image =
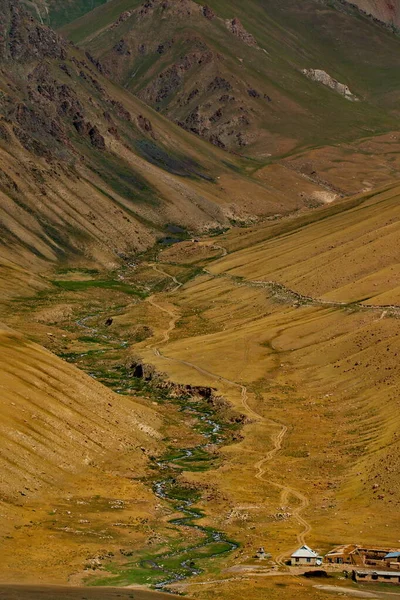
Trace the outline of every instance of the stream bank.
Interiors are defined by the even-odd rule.
[[[238,544],[216,529],[201,525],[200,520],[207,515],[195,505],[203,499],[204,489],[185,481],[185,473],[204,471],[216,468],[222,461],[217,451],[219,447],[241,440],[240,430],[246,418],[233,411],[225,400],[212,388],[178,384],[171,382],[162,374],[156,372],[152,366],[130,361],[124,363],[116,362],[116,352],[121,359],[121,353],[129,353],[127,340],[118,339],[98,330],[96,325],[101,316],[97,314],[78,320],[75,325],[101,340],[103,347],[87,353],[68,353],[63,356],[70,362],[76,363],[93,377],[119,394],[144,397],[168,410],[168,406],[182,416],[182,421],[192,421],[193,432],[200,442],[181,448],[182,440],[167,440],[166,452],[161,456],[150,458],[149,474],[145,481],[162,503],[166,504],[173,518],[169,519],[167,525],[173,534],[167,543],[154,544],[154,548],[128,548],[121,551],[126,562],[120,560],[104,565],[103,576],[89,576],[86,584],[94,586],[125,586],[134,584],[147,585],[161,591],[169,591],[170,585],[201,573],[209,567],[209,561],[228,554],[238,548]]]

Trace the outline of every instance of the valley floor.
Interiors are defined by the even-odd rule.
[[[22,301],[20,312],[4,314],[4,321],[17,330],[24,321],[32,338],[115,391],[123,403],[131,398],[146,411],[156,411],[162,436],[147,455],[151,465],[135,477],[124,453],[116,465],[111,455],[106,460],[109,482],[96,490],[96,477],[91,483],[91,499],[71,488],[69,505],[56,501],[51,519],[35,516],[40,552],[29,530],[18,525],[18,514],[7,515],[17,530],[4,536],[3,577],[11,581],[17,567],[24,562],[28,581],[45,561],[47,577],[53,567],[58,582],[118,585],[157,583],[169,577],[168,588],[203,599],[270,598],[328,598],[344,592],[327,589],[335,584],[379,598],[393,589],[370,592],[334,575],[325,587],[290,574],[284,563],[293,550],[305,542],[322,554],[338,543],[357,543],[396,547],[400,497],[398,411],[400,332],[400,284],[395,247],[387,241],[398,234],[399,188],[393,187],[382,192],[322,209],[306,216],[248,230],[233,230],[221,236],[198,242],[185,242],[143,258],[134,266],[113,275],[115,284],[105,285],[104,275],[76,270],[57,274],[57,288]],[[156,373],[165,373],[169,382],[216,390],[209,403],[199,404],[189,394],[182,404],[183,393],[164,392]],[[137,487],[123,490],[125,503],[115,518],[106,507],[95,503],[106,493],[112,494],[111,481],[117,481],[120,494],[123,479]],[[273,578],[256,571],[254,552],[262,545],[272,556]],[[174,584],[170,574],[180,568],[173,557],[187,555],[185,568],[200,569],[189,578]],[[53,548],[63,545],[75,562],[59,561]],[[190,519],[182,517],[182,505],[195,511]],[[28,511],[39,503],[24,502],[25,528]],[[202,556],[203,541],[207,531],[213,536]],[[83,563],[90,559],[95,568],[83,570]],[[54,538],[54,543],[43,544],[46,534]],[[126,293],[126,286],[136,290],[136,297]],[[157,483],[164,469],[163,488]],[[109,500],[115,509],[118,495]],[[95,514],[96,528],[88,525]],[[139,373],[133,367],[145,365]]]

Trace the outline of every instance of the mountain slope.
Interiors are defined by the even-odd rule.
[[[45,24],[53,28],[57,28],[76,19],[108,0],[64,0],[61,2],[58,0],[22,0],[27,10],[43,24]]]
[[[135,447],[135,462],[145,464],[138,445],[145,444],[149,446],[156,444],[159,434],[149,424],[152,419],[157,428],[158,419],[148,410],[124,398],[120,398],[78,370],[22,336],[3,327],[0,332],[0,352],[2,368],[2,405],[0,457],[1,471],[1,492],[3,500],[14,501],[22,496],[32,499],[36,494],[63,487],[71,474],[79,473],[91,464],[106,458],[109,453]]]
[[[1,390],[0,415],[0,485],[2,582],[66,582],[66,576],[82,569],[90,558],[102,555],[106,538],[108,549],[118,551],[122,538],[113,526],[117,506],[120,520],[151,517],[155,502],[154,496],[138,479],[147,469],[146,453],[156,451],[160,444],[159,428],[162,421],[153,411],[128,397],[120,397],[74,367],[20,334],[0,325]],[[130,542],[143,543],[143,534],[131,531]]]
[[[97,57],[112,78],[170,119],[221,147],[264,158],[283,154],[305,145],[312,146],[347,140],[396,127],[397,104],[400,93],[399,58],[400,41],[353,11],[349,14],[313,0],[285,0],[281,2],[251,0],[244,5],[238,1],[212,2],[207,7],[190,0],[163,2],[156,0],[144,3],[139,0],[112,0],[62,29],[65,35]],[[348,99],[330,87],[330,77],[348,86],[353,95]],[[309,78],[302,70],[323,70],[327,75],[326,85]]]
[[[400,4],[398,0],[346,0],[352,5],[357,7],[366,14],[372,16],[380,21],[389,25],[394,25],[397,29],[400,25]]]
[[[166,233],[166,225],[173,224],[196,231],[228,225],[233,220],[242,220],[289,211],[301,207],[305,202],[300,198],[294,199],[256,180],[252,181],[246,173],[249,166],[188,134],[144,106],[139,100],[104,78],[101,65],[25,14],[17,3],[1,0],[0,92],[0,184],[2,223],[2,255],[19,264],[43,264],[49,261],[88,260],[110,266],[133,253],[147,248]],[[250,199],[245,209],[242,200],[245,195]],[[225,186],[217,184],[218,176]]]

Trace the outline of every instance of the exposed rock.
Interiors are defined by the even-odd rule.
[[[212,123],[214,123],[218,121],[222,118],[223,114],[221,109],[219,109],[210,117],[209,121]]]
[[[133,10],[129,11],[126,11],[121,14],[115,22],[111,25],[110,29],[115,29],[117,28],[123,23],[127,20],[133,15],[135,11]]]
[[[18,1],[0,0],[0,58],[11,59],[23,62],[28,62],[40,57],[57,58],[63,60],[66,58],[66,54],[67,42],[53,31],[41,25],[22,11]]]
[[[255,98],[259,98],[261,95],[257,90],[253,89],[248,89],[247,92],[250,97]]]
[[[185,104],[187,104],[193,99],[200,93],[198,88],[194,88],[189,94],[185,102]]]
[[[114,47],[113,50],[118,54],[124,56],[130,56],[131,52],[125,40],[121,39]]]
[[[314,81],[318,82],[333,90],[347,99],[351,101],[356,101],[357,99],[355,95],[351,92],[348,86],[339,82],[323,70],[315,69],[303,69],[302,72],[305,76]]]
[[[211,92],[218,90],[221,90],[228,91],[232,90],[232,87],[228,80],[225,79],[219,76],[218,76],[213,80],[211,81],[207,88],[208,91]]]
[[[104,67],[101,62],[93,57],[90,53],[86,51],[85,54],[88,59],[95,67],[101,74],[106,75],[108,74],[107,70]]]
[[[27,150],[38,156],[48,158],[46,159],[51,159],[51,154],[46,146],[39,141],[35,139],[20,128],[14,125],[13,130],[16,137],[22,146]]]
[[[151,381],[156,378],[162,376],[156,372],[155,368],[151,365],[147,365],[140,361],[135,360],[130,364],[130,368],[132,372],[132,376],[139,379],[143,379],[146,381]]]
[[[227,95],[229,94],[224,94],[219,98],[219,102],[221,102],[226,103],[235,101],[235,97],[233,96]]]
[[[152,125],[151,121],[147,118],[141,115],[140,114],[137,118],[137,123],[139,128],[143,131],[150,134],[153,139],[157,139],[154,131]]]
[[[349,4],[358,8],[360,12],[369,17],[376,23],[387,26],[396,30],[400,27],[400,5],[399,0],[339,0],[345,4]]]
[[[169,40],[161,44],[160,43],[157,49],[157,53],[161,55],[165,53],[167,51],[173,46],[174,42],[174,40]]]
[[[196,50],[182,57],[178,62],[161,72],[157,78],[143,90],[138,94],[140,98],[153,104],[159,104],[171,96],[179,89],[183,82],[185,76],[192,68],[210,63],[213,59],[213,54],[204,43],[200,42]]]
[[[89,133],[90,140],[92,145],[97,148],[103,150],[106,148],[104,137],[101,134],[97,127],[98,126],[94,126],[90,128],[89,127],[88,135]]]
[[[216,16],[213,10],[207,5],[206,5],[202,7],[202,10],[203,16],[209,20],[213,20]]]
[[[132,120],[130,112],[124,107],[122,103],[113,99],[108,99],[109,103],[113,106],[114,110],[119,118],[126,121],[130,122]]]
[[[257,47],[257,43],[253,35],[248,32],[244,27],[239,19],[235,17],[231,20],[226,20],[225,23],[230,32],[237,37],[242,41],[249,46]]]
[[[220,136],[216,134],[212,134],[209,139],[210,142],[214,145],[222,149],[226,149],[226,144],[221,140]]]

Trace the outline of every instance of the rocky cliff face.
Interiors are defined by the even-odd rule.
[[[0,56],[3,60],[14,60],[18,61],[33,60],[36,58],[66,58],[66,42],[51,30],[43,27],[35,20],[22,11],[19,0],[11,2],[8,0],[1,0],[0,7],[0,39],[1,43]]]

